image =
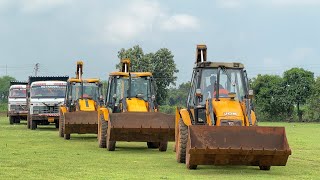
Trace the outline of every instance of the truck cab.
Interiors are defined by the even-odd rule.
[[[49,125],[50,123],[54,123],[57,129],[59,126],[59,107],[63,104],[65,96],[67,80],[66,78],[65,81],[54,80],[44,81],[35,81],[30,84],[28,95],[28,105],[29,109],[28,120],[28,128],[31,128],[33,130],[37,128],[37,125]]]
[[[20,120],[26,120],[27,118],[28,111],[27,106],[27,95],[26,91],[27,83],[25,82],[18,82],[12,81],[14,82],[10,82],[11,85],[9,89],[8,104],[8,110],[7,115],[9,118],[9,120],[10,124],[19,123],[20,123]]]

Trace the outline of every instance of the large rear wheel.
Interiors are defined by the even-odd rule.
[[[107,150],[110,151],[115,151],[116,143],[116,141],[111,141],[107,140]]]
[[[106,148],[106,141],[107,137],[106,137],[107,135],[108,123],[109,122],[105,121],[103,115],[100,116],[100,117],[98,137],[99,147],[102,148]]]
[[[176,157],[178,162],[181,163],[185,163],[186,161],[186,149],[188,137],[188,126],[184,124],[184,123],[182,119],[180,119],[179,122],[179,131],[177,140],[178,140],[176,148]]]
[[[160,144],[159,142],[147,142],[147,147],[150,149],[155,149],[159,148]]]
[[[271,166],[259,166],[260,170],[266,170],[264,171],[270,170]]]
[[[64,139],[69,140],[70,138],[70,134],[64,134]]]
[[[64,116],[61,112],[59,118],[59,135],[60,137],[64,137]]]
[[[168,142],[166,141],[164,142],[160,142],[159,149],[159,151],[163,152],[167,150],[167,148]]]

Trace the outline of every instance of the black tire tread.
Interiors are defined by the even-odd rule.
[[[99,136],[100,136],[98,141],[99,143],[99,148],[106,148],[106,141],[107,137],[105,136],[107,136],[108,122],[104,120],[104,117],[102,116],[101,115],[100,120],[101,125],[99,131],[100,131]]]
[[[179,142],[178,148],[176,153],[178,153],[177,156],[177,161],[180,163],[185,163],[186,161],[186,150],[188,138],[188,126],[184,124],[183,120],[181,118],[179,121],[179,135],[178,144]]]

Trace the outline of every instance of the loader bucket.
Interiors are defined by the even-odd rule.
[[[98,132],[98,112],[96,111],[78,111],[76,112],[69,112],[65,113],[64,126],[64,134],[70,134],[74,133],[83,134],[90,133],[97,134]]]
[[[291,150],[288,144],[284,127],[266,127],[252,126],[248,127],[222,126],[190,125],[189,128],[189,134],[187,146],[187,153],[186,162],[189,167],[200,165],[237,165],[260,166],[285,166],[289,155],[291,155]]]
[[[110,118],[108,126],[108,137],[110,141],[126,141],[131,142],[129,141],[142,142],[157,142],[174,141],[175,137],[175,119],[174,115],[168,115],[163,113],[157,112],[124,112],[122,113],[116,113],[110,114]]]

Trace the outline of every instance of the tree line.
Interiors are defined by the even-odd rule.
[[[263,121],[283,121],[320,122],[320,77],[315,78],[313,72],[299,68],[293,68],[284,72],[282,76],[265,74],[266,75],[259,75],[250,79],[250,86],[254,93],[254,106],[258,120]],[[155,52],[145,53],[139,44],[131,48],[125,49],[123,48],[119,50],[118,55],[119,59],[130,58],[131,62],[131,72],[152,72],[156,81],[157,93],[157,101],[160,106],[160,110],[167,113],[174,113],[177,106],[180,107],[185,107],[190,86],[190,82],[185,82],[176,87],[176,73],[179,72],[174,61],[174,57],[171,51],[166,48],[161,48]],[[15,80],[15,77],[4,76],[0,78],[0,101],[6,104],[10,81]],[[116,68],[120,68],[119,63]],[[191,78],[191,69],[190,76]]]

